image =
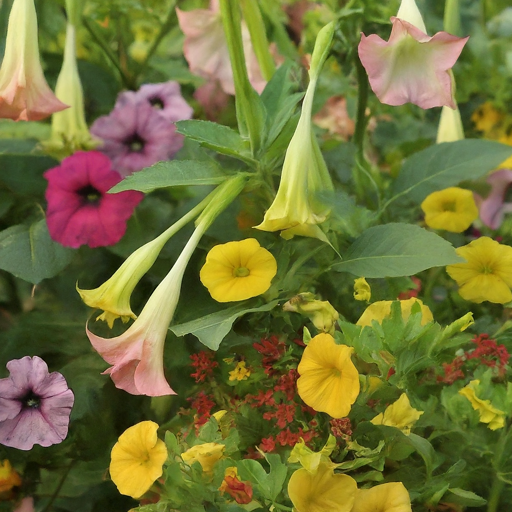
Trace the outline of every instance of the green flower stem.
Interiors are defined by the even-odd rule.
[[[257,153],[261,146],[262,126],[262,119],[260,114],[257,109],[258,102],[255,100],[256,92],[252,87],[249,80],[243,49],[240,8],[238,0],[220,0],[220,9],[229,52],[235,87],[235,93],[236,107],[239,129],[241,134],[247,133],[251,144],[253,156]]]
[[[487,507],[487,512],[497,512],[500,500],[501,494],[505,484],[502,480],[495,476],[492,485],[489,499]]]
[[[253,47],[264,79],[269,82],[275,71],[275,65],[269,50],[269,43],[266,34],[265,27],[257,0],[240,0],[243,16],[249,30]]]
[[[291,507],[290,507],[273,502],[272,505],[275,508],[279,510],[287,511],[291,511],[295,510]]]
[[[445,4],[444,17],[444,30],[449,33],[457,36],[461,36],[462,32],[460,16],[460,0],[446,0]]]
[[[149,61],[156,51],[163,39],[168,33],[174,25],[176,20],[176,12],[175,8],[176,4],[176,0],[170,2],[168,14],[165,21],[161,26],[159,32],[148,51],[146,56],[144,60],[140,65],[139,69],[138,74],[139,75],[146,69]]]
[[[82,0],[66,0],[66,11],[69,24],[70,23],[76,27],[79,25],[82,11],[83,4]]]
[[[82,16],[82,23],[89,33],[94,41],[98,44],[103,51],[108,60],[109,60],[118,71],[123,83],[126,87],[130,89],[134,89],[133,85],[133,80],[126,74],[121,65],[118,59],[96,28],[93,22],[89,21],[85,16]]]

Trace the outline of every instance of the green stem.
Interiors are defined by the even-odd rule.
[[[70,472],[76,461],[73,459],[66,469],[58,485],[54,492],[51,496],[49,502],[41,512],[49,512],[52,508],[54,502],[57,498]]]
[[[127,88],[131,88],[131,82],[130,78],[126,75],[113,51],[109,47],[107,43],[99,33],[92,23],[84,16],[82,16],[82,20],[83,24],[88,31],[92,38],[100,47],[103,51],[108,60],[109,60],[118,71],[121,77],[123,83]]]
[[[489,499],[487,507],[487,512],[497,512],[500,500],[501,494],[505,484],[502,480],[495,476],[492,485]]]
[[[293,508],[291,507],[286,506],[273,502],[272,505],[275,508],[279,510],[288,511],[293,511]]]
[[[260,9],[256,0],[241,0],[241,5],[243,16],[250,33],[252,45],[254,50],[264,79],[269,82],[275,71],[275,65],[269,50],[269,43],[266,34],[265,26],[262,18]]]
[[[459,0],[446,0],[445,3],[444,18],[443,27],[445,31],[449,33],[457,36],[461,36],[462,32],[460,16],[460,9]]]
[[[161,42],[166,35],[173,26],[176,18],[176,9],[175,11],[176,0],[172,0],[170,4],[168,14],[157,36],[150,47],[144,60],[140,65],[138,75],[140,75],[147,67],[149,61],[156,51]]]
[[[241,27],[241,17],[240,8],[238,0],[220,0],[220,7],[223,25],[226,37],[234,79],[236,107],[239,129],[241,134],[247,133],[251,144],[252,156],[256,155],[262,144],[261,138],[263,121],[260,113],[257,108],[259,99],[249,80],[243,49],[243,45]]]

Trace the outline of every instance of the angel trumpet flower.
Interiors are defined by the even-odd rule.
[[[215,196],[196,222],[196,228],[173,267],[152,294],[138,318],[122,335],[109,339],[103,338],[94,334],[86,327],[86,333],[95,350],[112,366],[104,372],[110,375],[116,387],[136,395],[160,396],[176,394],[169,385],[164,374],[163,358],[165,339],[179,299],[182,280],[188,263],[201,237],[221,211],[228,206],[244,187],[245,177],[236,176],[220,185],[214,192]]]
[[[360,60],[367,72],[371,88],[382,103],[397,106],[410,102],[424,109],[440,106],[456,107],[453,95],[451,77],[449,71],[455,64],[468,38],[460,38],[445,32],[438,32],[432,37],[427,35],[425,25],[414,0],[403,0],[396,17],[392,17],[392,30],[388,43],[375,34],[366,37],[363,33],[358,49]]]
[[[58,100],[49,87],[44,77],[39,58],[39,51],[37,37],[37,20],[34,0],[14,0],[9,18],[4,58],[0,70],[0,118],[7,118],[15,120],[39,120],[64,109],[68,106]]]
[[[288,239],[296,235],[308,236],[327,241],[326,236],[318,225],[326,220],[330,213],[330,206],[324,203],[318,194],[333,191],[333,185],[326,165],[312,129],[312,121],[311,117],[314,94],[319,74],[330,49],[334,32],[333,21],[320,31],[317,38],[309,72],[310,80],[303,103],[301,115],[295,132],[286,151],[279,188],[276,196],[272,204],[265,214],[263,222],[254,228],[266,231],[280,231],[283,238]]]

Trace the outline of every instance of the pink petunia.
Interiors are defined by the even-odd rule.
[[[0,379],[0,444],[24,450],[30,450],[35,443],[45,447],[62,442],[67,436],[70,412],[74,402],[74,394],[68,387],[64,377],[58,372],[49,373],[46,363],[40,358],[36,356],[32,357],[26,356],[21,359],[9,361],[6,366],[10,373],[8,378]]]
[[[375,34],[366,37],[363,33],[358,49],[360,60],[367,72],[371,88],[382,103],[397,106],[410,102],[424,109],[441,106],[456,107],[453,97],[452,82],[449,70],[453,67],[468,39],[456,37],[445,32],[439,32],[432,37],[413,24],[397,17],[392,17],[392,30],[388,43]]]
[[[486,180],[491,186],[491,191],[485,199],[477,198],[479,205],[480,217],[483,223],[492,229],[498,229],[501,224],[506,213],[512,212],[512,202],[505,202],[506,194],[512,183],[512,169],[501,169],[491,174]]]
[[[92,247],[108,246],[117,243],[125,233],[127,221],[132,214],[135,207],[143,198],[143,194],[135,191],[127,191],[116,194],[107,194],[108,190],[122,180],[120,174],[112,170],[109,158],[101,153],[94,151],[89,152],[78,152],[63,160],[60,165],[45,172],[44,177],[49,181],[46,193],[47,207],[47,223],[51,238],[65,246],[75,248],[85,245]]]
[[[188,11],[176,10],[180,27],[185,36],[183,51],[191,72],[209,80],[218,80],[225,93],[235,95],[234,83],[227,44],[223,27],[218,0],[211,0],[209,9],[199,9]],[[247,26],[243,22],[242,29],[243,48],[246,60],[248,74],[251,84],[258,93],[262,92],[266,84],[261,72],[251,41]]]
[[[176,133],[176,127],[163,116],[146,101],[140,101],[136,95],[128,95],[121,95],[115,107],[109,115],[98,118],[90,128],[90,133],[102,141],[102,145],[98,146],[98,150],[102,152],[111,159],[113,167],[124,177],[160,161],[166,160],[173,156],[183,145],[183,136]]]
[[[193,114],[193,110],[181,95],[181,91],[179,83],[174,81],[169,81],[164,83],[146,84],[142,85],[137,92],[127,91],[119,95],[116,106],[122,107],[128,96],[128,103],[134,100],[137,102],[145,102],[151,106],[171,123],[182,120],[190,119]],[[176,133],[176,137],[181,140],[181,136]]]

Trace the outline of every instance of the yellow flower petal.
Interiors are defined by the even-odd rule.
[[[489,429],[494,430],[505,427],[505,412],[502,411],[494,407],[489,400],[482,400],[475,395],[479,384],[479,380],[473,380],[465,387],[459,390],[459,394],[465,396],[470,402],[474,410],[478,411],[480,418],[480,422],[487,423]]]
[[[472,191],[456,187],[449,187],[449,188],[431,193],[422,203],[421,207],[425,215],[425,221],[428,226],[435,229],[442,229],[447,231],[459,233],[466,230],[478,216],[478,209],[475,203]]]
[[[369,301],[371,297],[371,289],[364,277],[361,277],[354,280],[354,296],[355,300],[362,301]]]
[[[400,482],[392,482],[378,485],[369,489],[362,489],[357,492],[353,508],[351,512],[412,512],[410,497],[408,492],[404,485]]]
[[[423,413],[423,411],[417,410],[410,405],[410,401],[405,393],[403,393],[398,400],[386,408],[386,410],[371,420],[371,423],[378,425],[385,425],[395,427],[401,430],[406,434],[409,434],[412,427]]]
[[[181,455],[182,459],[189,465],[192,465],[196,460],[200,463],[204,472],[209,474],[212,473],[215,463],[222,458],[225,447],[225,445],[212,442],[210,443],[205,443],[191,447]]]
[[[163,441],[157,438],[158,425],[151,421],[143,421],[129,428],[120,436],[118,441],[111,450],[110,474],[120,493],[135,498],[141,497],[162,474],[162,467],[167,458],[167,449]]]
[[[200,278],[203,285],[207,287],[212,297],[219,302],[241,301],[262,294],[270,287],[271,281],[277,272],[277,262],[270,252],[260,246],[257,240],[252,238],[245,240],[218,245],[211,249],[207,256],[206,261],[200,272]]]
[[[297,382],[298,392],[303,401],[317,411],[327,413],[335,418],[341,418],[347,416],[360,391],[359,374],[351,360],[352,348],[344,345],[337,345],[332,336],[325,332],[314,337],[309,343],[304,351],[298,370],[300,376]]]
[[[391,306],[393,301],[379,301],[368,306],[359,319],[356,324],[362,326],[371,326],[373,320],[375,320],[381,324],[383,319],[391,315]],[[425,325],[428,323],[433,321],[433,316],[429,307],[423,304],[421,300],[414,297],[409,299],[400,301],[400,304],[402,312],[402,319],[406,322],[410,316],[413,305],[417,302],[420,304],[422,316],[421,325]]]
[[[469,244],[456,250],[457,254],[466,259],[466,263],[461,263],[447,266],[446,270],[450,277],[456,281],[459,286],[459,294],[466,300],[478,303],[485,301],[504,304],[512,300],[512,293],[510,289],[512,285],[512,247],[500,244],[488,237],[481,237]]]
[[[328,464],[320,464],[316,472],[312,473],[302,468],[294,472],[291,477],[288,486],[288,493],[296,511],[301,512],[351,512],[357,490],[357,485],[354,479],[347,475],[341,474],[334,474],[332,466]]]

